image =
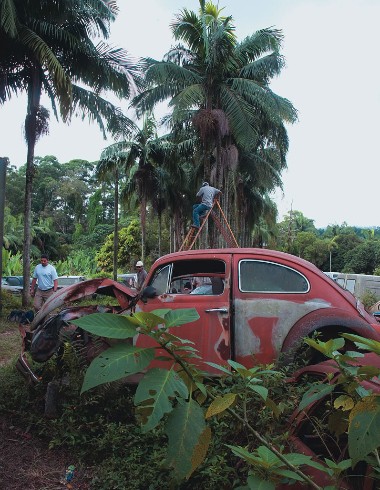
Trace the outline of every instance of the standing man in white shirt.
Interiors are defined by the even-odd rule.
[[[31,295],[34,299],[33,303],[36,313],[40,310],[42,306],[47,300],[58,288],[58,276],[55,267],[48,263],[48,256],[41,253],[40,262],[35,268],[33,273],[33,277],[31,285]],[[37,289],[35,288],[37,283]]]

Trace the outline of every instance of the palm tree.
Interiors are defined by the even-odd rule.
[[[332,269],[332,254],[333,250],[339,248],[339,246],[337,242],[338,236],[339,235],[336,235],[331,238],[328,238],[327,241],[327,246],[329,254],[329,270],[331,273]]]
[[[103,151],[96,167],[96,176],[102,181],[108,183],[112,182],[114,189],[114,231],[113,254],[113,279],[117,282],[118,260],[118,249],[119,219],[119,186],[120,176],[125,176],[125,162],[122,155],[114,151],[115,147],[114,144]]]
[[[160,223],[162,211],[166,207],[165,200],[167,188],[166,184],[171,160],[170,156],[173,152],[173,144],[165,137],[158,137],[155,119],[150,115],[146,115],[143,120],[143,124],[141,129],[136,126],[129,140],[120,141],[106,148],[102,154],[101,159],[110,162],[118,162],[127,176],[126,184],[121,193],[121,198],[131,206],[138,204],[140,211],[142,261],[145,257],[146,229],[146,219],[147,207],[149,203],[158,214]]]
[[[243,155],[253,155],[262,166],[275,169],[276,177],[269,186],[278,185],[281,170],[287,166],[285,158],[288,147],[288,142],[284,123],[296,121],[296,111],[290,102],[274,93],[269,86],[270,80],[281,71],[284,61],[279,51],[282,39],[281,31],[271,28],[258,31],[241,42],[237,42],[231,17],[223,17],[217,6],[200,0],[200,15],[183,8],[172,24],[172,32],[179,44],[170,50],[162,61],[148,59],[146,74],[147,88],[134,99],[133,103],[140,112],[151,110],[157,103],[168,100],[172,111],[171,123],[173,128],[186,125],[191,126],[198,139],[198,151],[203,163],[204,179],[210,180],[218,187],[224,189],[229,180],[228,173],[237,173],[235,180],[239,180],[239,169]],[[269,189],[266,181],[260,181],[255,189],[256,194],[265,194]],[[273,160],[278,161],[277,168],[273,168]],[[245,157],[248,162],[254,159]]]
[[[103,91],[110,90],[120,97],[129,98],[134,88],[140,86],[139,65],[129,58],[124,50],[111,48],[102,42],[95,45],[92,40],[97,36],[108,38],[110,26],[117,12],[116,2],[103,0],[58,0],[54,2],[43,0],[0,0],[0,51],[0,102],[4,103],[13,95],[25,90],[28,96],[27,114],[25,120],[25,135],[27,143],[27,159],[25,197],[24,258],[24,281],[28,281],[30,270],[30,239],[32,186],[34,175],[34,149],[38,137],[47,130],[47,113],[40,106],[41,95],[44,91],[49,96],[54,114],[58,118],[57,103],[63,120],[68,122],[73,115],[89,116],[90,120],[96,121],[105,135],[107,129],[116,136],[125,135],[131,127],[131,122],[113,105],[100,96]],[[23,294],[23,305],[28,302],[28,291]]]

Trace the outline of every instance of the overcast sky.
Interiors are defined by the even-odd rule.
[[[289,99],[299,112],[299,121],[288,129],[290,148],[287,160],[289,169],[283,173],[284,193],[276,196],[280,217],[291,209],[302,211],[305,216],[314,220],[317,227],[344,223],[360,226],[380,226],[378,199],[375,183],[379,175],[378,165],[379,155],[380,82],[378,25],[380,21],[380,1],[375,0],[220,0],[219,7],[225,7],[224,13],[233,17],[239,40],[259,29],[272,26],[282,30],[285,37],[282,50],[287,65],[280,76],[272,82],[271,87],[278,94]],[[127,49],[132,56],[150,56],[160,59],[173,42],[169,25],[175,14],[183,7],[198,10],[198,0],[118,0],[120,11],[117,21],[112,25],[112,44]],[[55,155],[61,163],[77,158],[93,161],[98,159],[103,148],[112,143],[111,139],[104,141],[98,127],[91,127],[87,121],[75,120],[68,126],[62,123],[56,123],[51,114],[50,133],[37,143],[36,152],[38,156]],[[8,157],[12,165],[20,166],[26,159],[26,148],[21,128],[25,117],[26,100],[21,97],[0,107],[1,127],[0,156]],[[121,102],[120,107],[126,108],[127,102]]]

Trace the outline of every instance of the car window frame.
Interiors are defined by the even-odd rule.
[[[239,259],[238,268],[238,287],[240,292],[250,294],[280,294],[308,294],[311,288],[310,282],[306,276],[298,270],[294,268],[284,264],[278,262],[260,259],[246,257]],[[242,276],[241,271],[242,273],[241,267],[243,262],[251,262],[269,264],[289,270],[296,274],[300,276],[305,280],[307,285],[307,289],[303,291],[287,290],[289,291],[269,290],[259,290],[261,289],[253,290],[246,290],[242,288],[241,279]]]

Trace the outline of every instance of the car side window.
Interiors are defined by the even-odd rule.
[[[297,271],[284,265],[271,262],[256,260],[242,260],[239,264],[239,289],[243,292],[293,293],[305,293],[309,291],[310,287],[309,283],[304,275]]]
[[[346,289],[352,293],[353,294],[355,290],[355,286],[356,280],[354,279],[347,279],[346,284]]]
[[[155,271],[149,285],[156,289],[156,294],[159,295],[166,293],[171,294],[190,294],[213,295],[219,295],[223,293],[225,285],[224,283],[225,269],[226,267],[224,261],[217,259],[191,259],[187,260],[174,261],[173,263],[165,265]]]
[[[155,288],[156,290],[156,294],[159,295],[166,293],[168,290],[169,279],[171,267],[171,264],[169,264],[157,270],[154,275],[149,285]]]

